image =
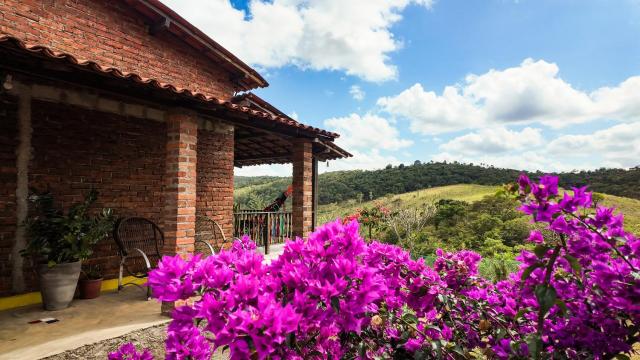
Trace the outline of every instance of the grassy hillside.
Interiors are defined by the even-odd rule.
[[[441,199],[446,199],[459,200],[469,202],[474,202],[481,199],[487,195],[495,194],[499,187],[495,186],[478,185],[470,184],[444,186],[410,192],[402,194],[390,195],[371,201],[367,201],[359,202],[355,200],[349,200],[338,203],[322,205],[319,206],[319,223],[330,221],[336,218],[351,214],[358,208],[372,207],[377,201],[394,210],[408,208],[415,208],[425,203],[431,203]],[[640,200],[611,195],[603,194],[604,198],[602,204],[609,207],[613,206],[625,214],[626,229],[640,235]]]
[[[234,202],[244,209],[262,209],[272,201],[276,199],[291,183],[291,178],[287,177],[274,177],[263,176],[259,177],[234,177]],[[290,207],[290,198],[287,202],[287,206]]]
[[[235,189],[240,189],[257,185],[274,183],[284,179],[290,179],[290,177],[265,176],[264,176],[234,176],[234,185]]]
[[[373,200],[394,194],[403,194],[423,189],[459,184],[473,184],[495,186],[516,181],[520,171],[516,170],[457,163],[423,163],[417,162],[412,165],[388,166],[384,169],[369,171],[358,170],[323,173],[319,177],[319,204],[342,203],[349,200],[361,201]],[[558,174],[560,178],[560,185],[564,187],[589,185],[591,190],[614,195],[640,199],[640,166],[629,170],[619,169],[602,169],[591,171],[571,172]],[[291,182],[291,177],[237,177],[235,181],[236,188],[235,201],[240,207],[262,208],[275,199]],[[539,178],[543,173],[528,173],[533,178]]]
[[[393,210],[397,210],[405,208],[414,208],[418,207],[422,204],[434,202],[441,199],[451,199],[472,202],[478,200],[487,195],[495,193],[499,188],[495,186],[478,185],[470,184],[462,184],[458,185],[452,185],[414,191],[402,194],[389,195],[370,201],[359,202],[356,200],[348,200],[343,202],[323,205],[319,205],[319,222],[321,223],[351,214],[358,208],[371,207],[376,203],[381,203]]]
[[[622,197],[611,195],[603,194],[605,198],[602,204],[608,207],[614,207],[625,214],[625,229],[634,233],[640,235],[640,200]]]

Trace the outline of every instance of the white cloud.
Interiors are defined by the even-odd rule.
[[[611,119],[626,122],[640,121],[640,76],[631,77],[617,86],[600,88],[590,93],[576,89],[558,76],[560,68],[555,64],[540,60],[525,59],[519,66],[502,70],[491,70],[481,75],[468,75],[462,84],[447,86],[441,94],[426,90],[420,84],[416,84],[395,96],[379,98],[377,104],[385,111],[392,115],[408,119],[413,132],[427,134],[436,134],[469,129],[476,129],[492,125],[539,123],[556,128],[601,119]]]
[[[527,151],[519,153],[501,154],[484,154],[472,157],[463,157],[458,154],[440,153],[433,156],[431,160],[438,161],[457,161],[467,163],[473,163],[477,165],[492,166],[511,169],[537,171],[537,170],[554,172],[558,171],[569,171],[577,169],[588,168],[584,166],[578,166],[570,164],[558,158],[549,158],[543,150],[541,151]]]
[[[561,154],[567,157],[585,157],[590,159],[596,156],[601,157],[603,166],[628,168],[629,167],[640,166],[640,122],[616,125],[606,129],[597,131],[591,134],[583,135],[567,135],[561,136],[551,141],[548,147],[550,154]]]
[[[237,176],[292,176],[292,164],[274,164],[272,165],[263,165],[245,166],[241,168],[234,168],[234,175]]]
[[[640,122],[620,124],[588,134],[574,135],[562,135],[545,144],[537,129],[526,128],[520,132],[505,130],[502,136],[504,145],[500,145],[497,137],[493,138],[488,134],[482,135],[484,131],[469,134],[458,137],[440,146],[442,152],[434,156],[432,160],[447,161],[472,162],[478,164],[484,164],[507,168],[549,171],[565,171],[589,169],[604,167],[626,168],[640,166]],[[489,144],[481,144],[479,140],[483,138]]]
[[[481,108],[486,114],[488,120],[500,123],[529,122],[541,122],[550,125],[562,126],[567,122],[581,122],[593,112],[593,104],[588,95],[575,89],[569,84],[558,77],[559,69],[556,64],[526,59],[519,67],[509,68],[502,71],[492,70],[482,75],[469,75],[465,80],[464,95],[476,106]]]
[[[513,131],[502,127],[496,128],[487,128],[460,136],[440,145],[440,149],[447,153],[454,154],[472,156],[482,154],[491,154],[522,150],[532,147],[538,147],[542,145],[543,141],[541,130],[529,127],[525,128],[521,131]]]
[[[347,149],[366,149],[373,148],[389,150],[395,150],[410,146],[414,143],[410,140],[400,138],[399,131],[386,119],[376,115],[370,114],[366,114],[363,116],[353,113],[346,117],[326,119],[324,123],[326,127],[341,134],[340,138],[337,139],[337,143]]]
[[[616,119],[624,119],[628,121],[640,121],[640,76],[635,76],[629,78],[616,87],[604,87],[597,90],[592,93],[592,97],[598,105],[603,117],[607,116]]]
[[[420,84],[416,84],[396,96],[380,98],[377,103],[387,112],[396,116],[404,117],[410,119],[410,127],[413,132],[427,134],[436,134],[470,128],[478,128],[485,124],[485,114],[459,93],[458,88],[452,86],[446,87],[442,95],[438,95],[431,91],[425,91]]]
[[[327,171],[350,170],[358,169],[367,170],[372,170],[384,168],[387,164],[397,165],[401,163],[395,156],[382,154],[378,149],[364,150],[363,151],[350,149],[353,157],[349,158],[330,161],[328,168],[320,165],[319,170],[321,173]]]
[[[352,85],[349,90],[350,95],[351,95],[354,100],[360,101],[364,100],[364,99],[366,95],[365,91],[362,90],[360,86],[356,85]]]
[[[349,149],[354,157],[343,159],[333,160],[328,162],[328,166],[323,162],[319,163],[319,172],[322,173],[332,171],[361,169],[364,170],[372,170],[384,168],[387,164],[397,165],[401,163],[395,156],[382,154],[377,149],[365,150],[357,150]],[[247,166],[234,169],[234,175],[239,176],[292,176],[292,164],[275,164],[273,165],[265,165]]]
[[[229,0],[161,0],[166,4],[246,62],[261,67],[277,67],[291,65],[318,70],[339,70],[369,81],[384,81],[397,77],[397,69],[389,60],[389,55],[402,47],[402,43],[394,37],[390,27],[400,20],[402,11],[411,4],[430,8],[433,0],[256,0],[249,2],[249,13],[233,8]]]
[[[362,116],[354,113],[344,117],[327,119],[324,123],[327,128],[338,132],[342,135],[336,140],[337,144],[349,151],[354,157],[331,161],[329,168],[321,167],[321,172],[326,171],[348,170],[359,169],[370,170],[383,168],[389,164],[397,165],[401,162],[396,156],[383,152],[397,150],[411,146],[413,141],[401,138],[398,130],[385,118],[369,113]]]

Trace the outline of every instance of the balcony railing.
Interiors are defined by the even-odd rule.
[[[241,210],[234,213],[234,239],[248,234],[252,240],[256,242],[257,246],[265,248],[265,255],[269,250],[269,245],[273,244],[284,243],[285,239],[292,238],[292,213],[283,211],[273,212],[268,212],[253,210]]]

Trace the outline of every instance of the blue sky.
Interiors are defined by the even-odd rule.
[[[605,167],[628,167],[640,165],[640,0],[348,0],[286,0],[262,1],[194,0],[190,1],[166,0],[164,2],[230,50],[258,69],[272,85],[255,93],[304,123],[337,131],[343,135],[338,142],[356,155],[353,159],[333,162],[325,171],[356,168],[380,168],[389,163],[411,163],[415,160],[452,160],[549,171]],[[245,167],[239,174],[281,174],[283,167]]]

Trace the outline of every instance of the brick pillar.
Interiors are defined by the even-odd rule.
[[[312,147],[312,143],[307,139],[295,139],[293,146],[293,182],[292,209],[293,235],[305,237],[311,232],[313,224],[313,211],[312,206],[313,198],[312,175],[313,164]]]
[[[231,242],[233,229],[233,207],[234,201],[233,197],[234,189],[233,179],[234,175],[234,128],[230,125],[219,123],[214,123],[207,121],[198,130],[197,190],[196,213],[214,219],[221,227],[227,240]]]
[[[195,113],[182,109],[175,109],[167,114],[167,134],[164,191],[165,202],[163,215],[165,239],[165,253],[186,255],[194,252],[195,215],[196,211],[196,186],[197,181],[196,170],[197,146],[197,119]]]

